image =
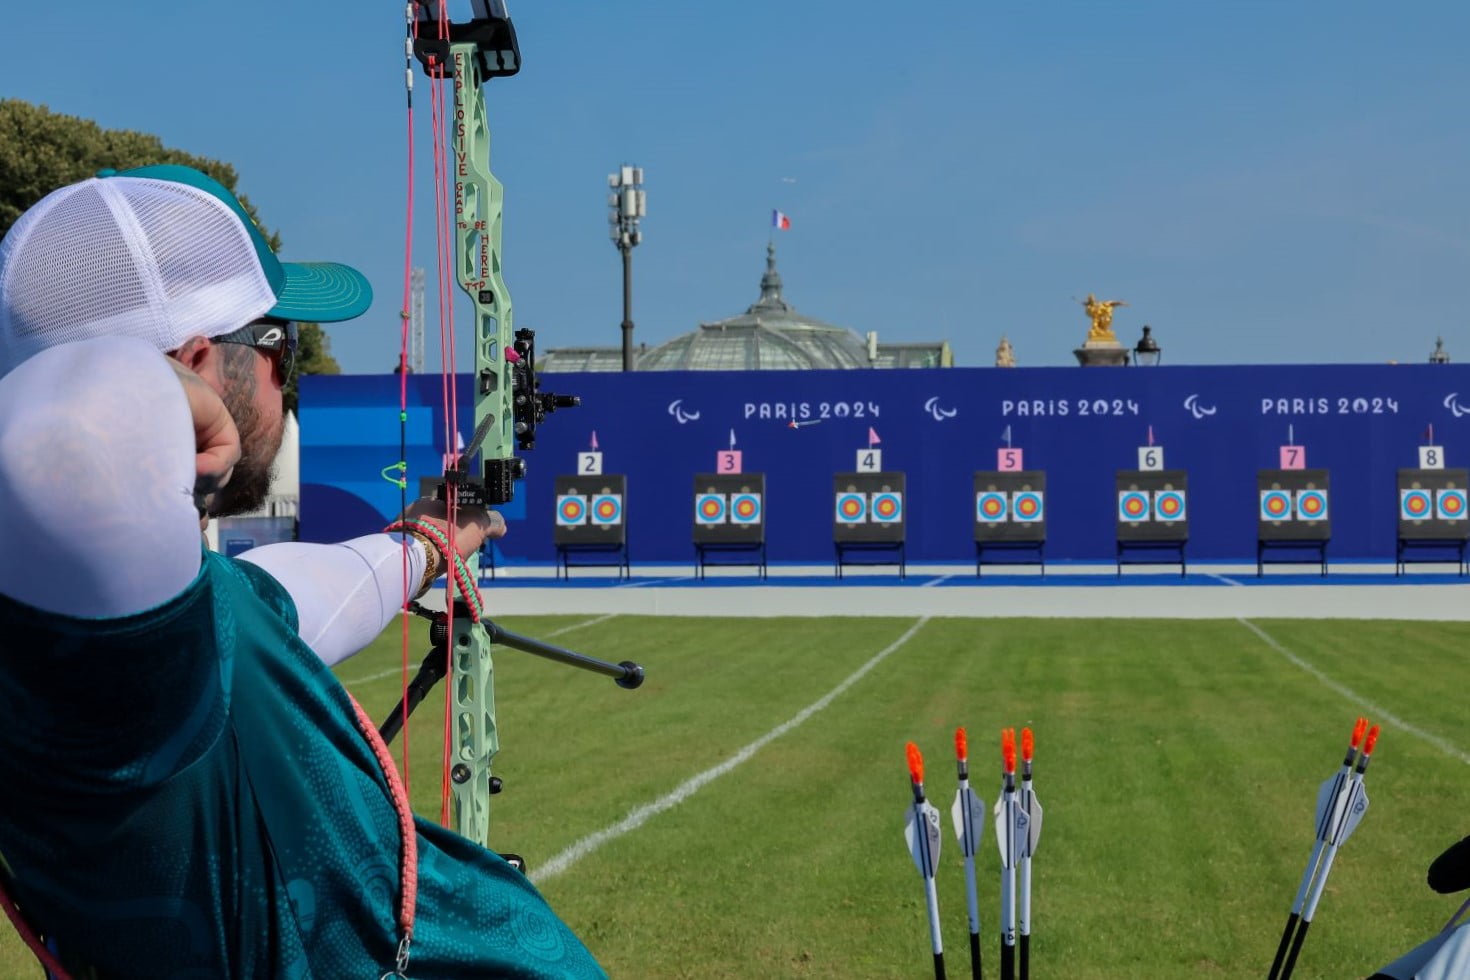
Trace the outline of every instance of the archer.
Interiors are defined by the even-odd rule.
[[[378,635],[411,596],[505,530],[498,514],[461,502],[452,528],[441,503],[418,500],[395,526],[406,535],[372,534],[337,545],[273,544],[231,560],[200,547],[200,514],[231,514],[258,505],[281,434],[281,389],[294,360],[295,320],[342,322],[363,314],[372,299],[366,279],[347,266],[281,264],[231,192],[196,170],[163,165],[101,176],[56,190],[20,218],[0,245],[0,547],[0,710],[8,722],[0,731],[0,867],[6,910],[54,975],[289,977],[601,977],[593,957],[519,872],[486,848],[412,815],[391,759],[376,731],[328,669]]]

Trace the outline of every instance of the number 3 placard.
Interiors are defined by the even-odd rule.
[[[717,453],[716,472],[720,474],[742,474],[742,452],[738,450],[722,450]]]

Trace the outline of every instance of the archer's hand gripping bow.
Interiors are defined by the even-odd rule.
[[[458,283],[473,302],[475,345],[475,430],[472,440],[445,473],[437,492],[440,499],[489,508],[505,504],[513,499],[515,481],[524,475],[525,465],[514,451],[534,449],[537,427],[551,411],[580,404],[578,397],[541,393],[535,370],[534,331],[512,329],[511,301],[501,275],[503,187],[489,170],[489,129],[482,85],[491,78],[515,75],[521,66],[517,37],[502,0],[473,0],[470,21],[448,24],[448,38],[440,38],[440,0],[421,0],[413,5],[420,29],[413,43],[414,54],[433,80],[453,75],[456,265]],[[482,616],[473,587],[479,573],[473,560],[467,565],[471,594],[449,600],[450,613],[431,612],[415,603],[409,608],[431,619],[431,650],[380,733],[389,741],[435,682],[452,672],[455,747],[449,774],[454,800],[454,830],[474,841],[487,844],[490,794],[499,791],[500,781],[490,776],[490,762],[499,747],[495,721],[491,645],[496,643],[614,677],[619,686],[632,689],[643,683],[643,669],[632,661],[612,664],[508,632]],[[471,464],[478,453],[484,468],[476,475]]]

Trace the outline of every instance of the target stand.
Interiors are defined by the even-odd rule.
[[[1186,547],[1189,535],[1188,490],[1188,473],[1184,470],[1119,470],[1116,474],[1116,552],[1117,574],[1121,578],[1123,564],[1179,564],[1181,578],[1187,574]]]
[[[1396,576],[1405,574],[1407,564],[1445,562],[1453,555],[1457,565],[1457,574],[1463,577],[1470,571],[1466,557],[1467,546],[1470,542],[1470,517],[1467,513],[1467,487],[1470,483],[1470,469],[1412,469],[1404,468],[1397,471],[1398,503],[1398,524],[1396,558]]]
[[[905,474],[901,472],[851,472],[834,474],[833,523],[836,578],[842,579],[844,565],[898,565],[900,580],[906,577],[905,531]],[[874,556],[861,560],[853,560],[855,555]]]
[[[761,579],[767,578],[767,557],[765,537],[765,475],[761,473],[696,474],[693,483],[693,542],[696,553],[696,578],[704,579],[707,565],[733,565],[756,566]],[[711,560],[716,556],[727,556],[718,560]]]
[[[1046,511],[1045,506],[1046,473],[1042,471],[1013,470],[1009,471],[975,471],[973,479],[975,511],[974,535],[976,554],[976,576],[980,577],[983,564],[1006,565],[1036,564],[1045,576]],[[1020,557],[986,560],[987,552],[998,552]]]
[[[618,578],[631,577],[625,518],[626,475],[597,475],[557,476],[554,481],[555,501],[555,522],[553,538],[557,556],[557,578],[570,578],[570,567],[618,567]]]
[[[1263,469],[1258,471],[1258,526],[1257,575],[1262,577],[1265,564],[1319,564],[1321,576],[1328,575],[1327,547],[1331,539],[1330,474],[1327,469]]]

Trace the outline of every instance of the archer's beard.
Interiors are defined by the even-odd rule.
[[[211,509],[213,516],[226,517],[257,510],[263,506],[269,494],[274,461],[279,452],[283,436],[284,416],[272,427],[262,419],[251,399],[241,397],[239,392],[227,392],[224,400],[240,434],[242,454],[234,468],[229,483],[223,488]]]

